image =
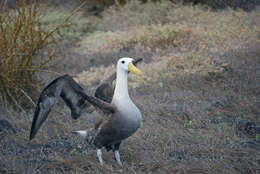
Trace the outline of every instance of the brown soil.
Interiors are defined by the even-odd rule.
[[[186,70],[178,58],[186,55],[182,47],[169,48],[164,55],[177,55],[173,62],[175,76],[161,76],[157,79],[143,82],[138,86],[131,86],[134,81],[132,75],[130,79],[130,95],[143,114],[143,123],[140,129],[132,136],[123,142],[120,149],[121,158],[124,167],[120,168],[114,159],[112,152],[103,152],[104,166],[100,166],[97,159],[95,150],[90,147],[85,141],[71,134],[71,131],[90,127],[91,118],[95,117],[97,113],[89,115],[85,114],[75,121],[71,119],[69,110],[62,101],[54,107],[47,120],[34,140],[28,140],[33,111],[28,114],[20,113],[1,108],[0,113],[0,173],[131,173],[189,173],[193,174],[212,173],[226,173],[255,174],[260,172],[260,118],[260,42],[253,38],[245,40],[233,41],[228,48],[223,48],[221,44],[208,51],[199,48],[200,56],[208,57],[213,68],[193,73],[180,73]],[[109,53],[104,52],[87,54],[76,51],[79,43],[72,45],[62,43],[61,47],[64,51],[56,61],[60,62],[55,70],[60,72],[77,74],[92,67],[105,68],[109,66],[122,56],[143,57],[145,61],[138,66],[146,72],[160,73],[165,66],[157,62],[163,61],[155,50],[141,49],[137,46],[129,47]],[[44,73],[40,75],[44,80],[41,88],[59,75]],[[91,94],[97,85],[89,86],[81,82],[82,86],[90,89]],[[149,69],[157,63],[161,66],[156,69]],[[166,63],[171,63],[171,59]]]

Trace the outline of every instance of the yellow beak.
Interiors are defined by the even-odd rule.
[[[129,71],[134,73],[138,75],[141,75],[143,73],[141,71],[130,62],[128,64],[128,69]]]

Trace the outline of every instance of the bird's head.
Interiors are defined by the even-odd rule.
[[[126,72],[128,72],[129,71],[134,73],[138,75],[141,75],[142,73],[137,67],[133,65],[133,60],[135,59],[131,58],[125,57],[124,58],[120,58],[117,63],[117,68],[118,70],[122,70]]]

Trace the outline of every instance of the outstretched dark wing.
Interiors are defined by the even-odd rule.
[[[81,114],[83,110],[86,111],[91,112],[91,105],[102,110],[105,113],[113,112],[114,108],[112,105],[110,105],[114,92],[114,87],[111,83],[117,78],[115,73],[109,77],[106,81],[97,88],[95,93],[95,97],[88,96],[84,91],[84,89],[68,75],[66,75],[59,77],[53,81],[46,87],[45,87],[40,95],[34,115],[30,135],[30,140],[34,138],[37,132],[45,120],[46,120],[51,109],[58,101],[60,96],[64,101],[71,111],[71,115],[73,119],[77,119]],[[138,59],[132,63],[136,64],[143,59]]]
[[[46,87],[44,89],[40,95],[34,115],[30,134],[30,139],[34,138],[38,130],[45,120],[46,120],[49,113],[52,107],[57,103],[60,96],[65,101],[66,105],[70,107],[71,111],[71,114],[72,118],[77,119],[80,115],[82,110],[87,108],[91,106],[88,102],[85,102],[85,97],[86,95],[83,89],[68,75],[65,75],[58,78],[53,81]]]
[[[114,88],[115,88],[113,84],[113,82],[116,78],[116,72],[113,74],[97,88],[95,92],[95,97],[96,97],[100,99],[109,103],[111,103],[113,96],[114,92]],[[137,65],[141,60],[142,62],[142,58],[139,58],[133,61],[134,66],[135,65]]]

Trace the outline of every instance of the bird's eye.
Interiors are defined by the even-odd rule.
[[[121,61],[122,64],[126,63],[124,62],[126,61]]]

